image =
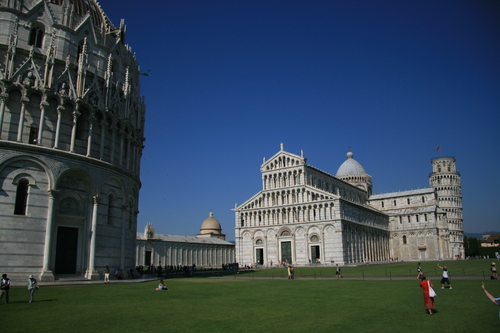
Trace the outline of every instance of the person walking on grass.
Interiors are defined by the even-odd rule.
[[[434,297],[431,297],[430,291],[433,286],[432,282],[425,277],[425,275],[421,275],[420,280],[421,278],[420,287],[424,289],[423,290],[424,305],[427,310],[429,315],[433,315],[433,311],[432,311],[435,305],[434,302]]]
[[[33,302],[34,300],[34,292],[39,288],[37,284],[37,282],[33,275],[30,275],[28,281],[28,290],[30,294],[30,299],[29,303]]]
[[[2,277],[0,285],[0,300],[5,295],[6,300],[6,304],[9,303],[9,293],[11,281],[7,276],[7,274],[3,274]]]
[[[421,267],[421,263],[419,262],[417,266],[417,273],[418,271],[417,279],[421,279],[421,278],[423,274],[423,272]]]
[[[452,288],[452,286],[449,277],[449,272],[447,268],[447,266],[440,266],[438,262],[437,266],[441,269],[443,270],[443,272],[441,282],[442,288],[440,289],[444,289],[444,283],[447,283],[449,286],[450,291]]]

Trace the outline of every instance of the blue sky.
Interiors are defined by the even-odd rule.
[[[129,6],[118,0],[101,1],[101,6],[116,26],[123,17],[127,26],[126,41],[136,53],[142,70],[151,76],[141,76],[141,92],[146,102],[146,138],[141,167],[142,186],[139,206],[138,231],[142,231],[147,222],[152,222],[158,234],[195,235],[211,210],[230,240],[234,240],[234,208],[261,190],[260,166],[263,159],[275,155],[283,141],[286,151],[297,154],[303,150],[309,164],[334,175],[345,159],[348,147],[372,177],[375,194],[427,187],[432,157],[455,156],[462,181],[465,232],[482,232],[500,229],[494,207],[498,206],[500,123],[500,1],[474,1],[221,1],[141,1]]]

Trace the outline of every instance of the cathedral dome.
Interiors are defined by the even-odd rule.
[[[112,25],[110,21],[96,0],[70,0],[68,1],[73,7],[73,12],[83,17],[88,13],[90,14],[95,25],[102,26],[103,21],[108,25]],[[65,0],[52,0],[50,2],[60,6],[64,5]]]
[[[203,234],[209,234],[213,233],[220,234],[222,230],[221,226],[218,220],[213,217],[213,213],[211,212],[210,211],[209,217],[203,221],[203,222],[200,229],[200,233]]]
[[[345,176],[352,175],[366,174],[366,172],[362,165],[354,159],[353,160],[353,155],[354,155],[350,150],[346,155],[348,159],[341,165],[337,171],[336,176],[337,177],[341,177]]]

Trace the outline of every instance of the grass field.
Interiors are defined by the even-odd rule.
[[[417,263],[413,262],[408,262],[402,263],[401,262],[388,264],[378,265],[373,264],[354,267],[342,267],[342,273],[345,278],[382,277],[386,278],[417,277]],[[447,265],[450,272],[450,277],[461,277],[468,276],[489,278],[490,274],[489,268],[492,260],[462,260],[460,261],[451,261],[439,262],[441,266]],[[335,265],[329,265],[318,267],[297,267],[295,273],[297,277],[315,277],[319,278],[324,277],[335,277]],[[258,277],[287,277],[286,271],[281,265],[279,269],[275,264],[275,268],[269,269],[261,269],[253,271],[249,271],[241,270],[241,274]],[[435,279],[440,278],[442,274],[442,270],[437,267],[438,262],[422,262],[422,268],[425,275]]]
[[[0,327],[2,332],[126,332],[153,331],[178,332],[376,332],[499,332],[499,308],[486,298],[480,286],[483,280],[453,280],[453,290],[437,288],[436,315],[427,316],[423,303],[422,292],[417,280],[348,280],[299,278],[299,267],[296,280],[277,279],[221,278],[179,278],[166,280],[169,291],[154,291],[158,282],[100,284],[61,286],[42,286],[36,293],[36,302],[28,303],[28,290],[18,287],[11,288],[11,303],[0,303],[1,322]],[[493,295],[500,295],[500,281],[485,280],[487,288]],[[373,266],[376,271],[385,273],[384,266]],[[434,279],[436,286],[440,282]]]

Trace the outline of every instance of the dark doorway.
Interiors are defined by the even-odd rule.
[[[146,251],[145,256],[145,266],[150,266],[151,264],[152,251]]]
[[[288,264],[292,264],[292,257],[291,246],[291,242],[282,242],[281,245],[281,256],[282,262],[287,262]]]
[[[58,227],[57,234],[56,253],[55,270],[55,274],[76,274],[77,258],[78,234],[78,228],[66,227]]]
[[[320,258],[320,247],[318,246],[311,246],[311,261],[312,263],[316,263],[318,258],[319,260]]]
[[[263,254],[263,249],[256,249],[256,263],[260,265],[263,265],[264,261]]]

